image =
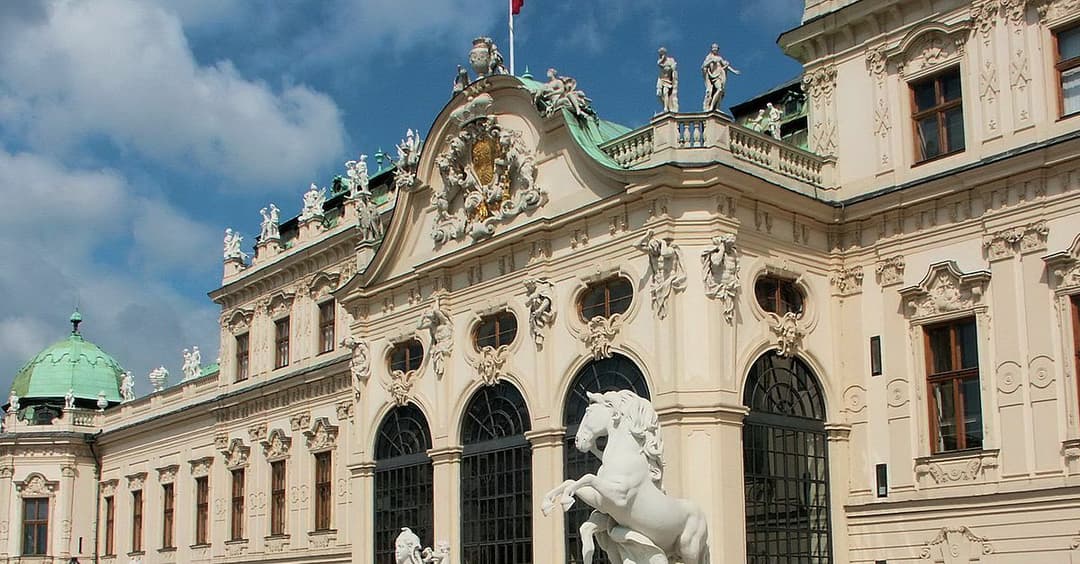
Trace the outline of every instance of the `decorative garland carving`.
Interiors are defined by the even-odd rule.
[[[833,273],[829,280],[841,295],[847,295],[856,293],[861,290],[864,276],[862,266],[856,266],[851,268],[842,267]]]
[[[876,263],[875,272],[880,286],[887,286],[902,283],[905,266],[905,259],[903,255],[897,255],[882,260]]]
[[[944,313],[961,310],[970,309],[982,304],[982,297],[991,277],[988,271],[980,271],[966,274],[961,272],[953,260],[934,264],[929,267],[927,274],[918,285],[902,289],[900,293],[910,312],[910,316],[915,319],[925,318]]]
[[[921,551],[919,558],[951,564],[979,562],[982,556],[993,553],[993,548],[987,539],[976,535],[966,526],[958,527],[941,527],[933,538],[926,542]]]
[[[16,490],[22,497],[50,497],[54,495],[58,489],[59,485],[59,481],[48,481],[42,474],[34,472],[28,475],[24,481],[20,482],[15,482]]]
[[[171,465],[163,467],[157,469],[158,475],[158,482],[161,484],[167,484],[175,482],[179,469],[179,465]]]
[[[1024,226],[1002,230],[984,237],[983,246],[988,260],[999,260],[1016,255],[1045,249],[1049,230],[1045,221],[1038,221]]]
[[[209,470],[214,460],[214,457],[202,457],[202,458],[191,460],[189,461],[191,477],[196,478],[209,476]]]
[[[249,441],[252,443],[260,442],[266,438],[267,434],[267,423],[257,423],[248,427]]]
[[[447,150],[435,157],[443,181],[441,187],[432,189],[431,202],[437,215],[431,235],[437,246],[467,235],[474,241],[493,235],[497,224],[512,219],[524,211],[537,207],[546,194],[536,184],[535,152],[525,147],[522,133],[502,127],[495,118],[489,115],[493,100],[489,94],[480,94],[450,115],[460,126],[460,132],[449,141]],[[451,203],[460,197],[461,203],[457,210],[451,210]]]
[[[310,424],[311,417],[309,412],[303,412],[293,415],[290,419],[290,428],[294,431],[301,431],[308,428]]]
[[[129,490],[133,491],[142,490],[144,487],[147,474],[146,472],[140,472],[125,476],[126,477]]]

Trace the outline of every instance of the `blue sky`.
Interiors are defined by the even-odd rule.
[[[135,373],[140,394],[148,391],[147,372],[162,364],[178,379],[182,348],[198,344],[207,362],[217,355],[219,309],[205,295],[220,284],[222,232],[227,225],[242,232],[247,247],[258,233],[259,209],[273,200],[287,217],[298,214],[302,194],[312,181],[324,186],[355,155],[391,149],[409,127],[425,132],[448,98],[456,64],[465,64],[472,37],[489,34],[507,52],[505,0],[142,0],[42,1],[0,1],[0,254],[5,258],[0,274],[0,383],[5,391],[17,369],[43,347],[67,335],[67,316],[77,302],[85,317],[84,333]],[[528,0],[515,24],[518,73],[527,67],[539,78],[549,66],[576,78],[602,117],[630,126],[643,125],[658,109],[654,93],[656,48],[664,44],[681,65],[681,107],[697,111],[704,90],[698,68],[712,41],[743,75],[731,78],[726,102],[735,104],[797,75],[800,68],[775,46],[777,34],[798,24],[802,1]]]

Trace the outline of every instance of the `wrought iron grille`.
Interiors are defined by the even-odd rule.
[[[564,444],[564,479],[578,478],[587,473],[594,473],[600,468],[600,460],[591,454],[578,451],[574,444],[574,436],[589,402],[585,392],[597,393],[625,389],[632,390],[641,397],[649,398],[649,391],[643,375],[636,365],[626,357],[617,354],[610,358],[591,362],[579,370],[570,386],[565,404],[563,421],[567,431]],[[566,560],[567,564],[581,564],[582,560],[579,527],[589,518],[592,508],[579,501],[564,516]],[[608,560],[603,551],[597,550],[592,560],[598,564],[608,564]],[[605,439],[601,438],[598,447],[603,448]]]
[[[461,468],[461,536],[463,564],[530,564],[532,560],[532,510],[531,447],[523,434],[529,430],[529,414],[523,398],[518,390],[509,382],[500,382],[493,386],[482,388],[470,401],[463,424],[463,452]]]
[[[425,546],[432,546],[433,502],[433,467],[426,451],[431,448],[431,436],[424,414],[414,404],[406,404],[389,412],[379,427],[375,448],[376,459],[374,513],[374,551],[376,564],[394,564],[394,542],[402,527],[410,527]]]
[[[751,564],[825,564],[831,562],[827,437],[824,428],[825,408],[819,383],[807,365],[797,358],[783,358],[769,352],[756,361],[749,374],[743,402],[751,409],[743,428],[745,511],[747,538],[747,561]]]

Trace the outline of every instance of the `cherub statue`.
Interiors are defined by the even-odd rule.
[[[727,72],[729,71],[737,75],[741,73],[719,54],[718,44],[713,43],[702,64],[701,70],[705,81],[705,96],[703,104],[703,111],[707,112],[714,111],[720,111],[723,98],[726,90]]]
[[[659,68],[659,74],[656,85],[656,94],[661,104],[662,112],[668,112],[677,113],[679,109],[678,102],[678,80],[677,63],[675,59],[668,55],[665,47],[660,47],[658,51],[658,58],[657,65]]]

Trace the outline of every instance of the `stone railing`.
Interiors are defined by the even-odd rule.
[[[821,188],[833,188],[832,174],[835,161],[830,157],[823,157],[735,124],[725,115],[718,113],[669,114],[660,114],[647,125],[601,145],[600,149],[624,168],[643,167],[667,162],[700,163],[741,161],[750,163],[784,176]]]
[[[75,426],[81,426],[92,427],[97,425],[98,423],[97,419],[99,412],[92,410],[75,408],[75,409],[64,410],[66,414],[70,415],[71,424]]]

